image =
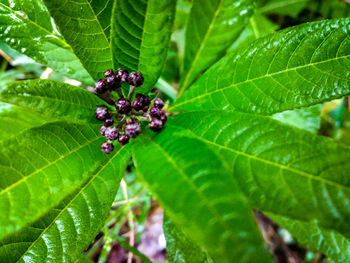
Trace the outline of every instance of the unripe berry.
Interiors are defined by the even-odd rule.
[[[160,109],[156,107],[152,107],[150,110],[150,115],[151,117],[159,119],[161,116],[161,109]]]
[[[128,78],[129,76],[127,71],[125,70],[119,69],[116,74],[117,78],[118,78],[119,82],[128,82]]]
[[[164,102],[159,98],[158,98],[154,100],[154,107],[161,109],[164,107]]]
[[[104,135],[106,139],[113,141],[117,139],[119,135],[119,133],[116,127],[109,127],[107,128],[106,129]]]
[[[107,108],[102,106],[103,107],[98,107],[95,112],[95,115],[97,119],[103,121],[109,117],[108,109]]]
[[[143,84],[144,80],[143,75],[139,72],[131,72],[129,75],[129,84],[134,86],[137,87],[141,86]]]
[[[110,154],[114,149],[114,145],[112,143],[106,142],[104,142],[101,144],[101,148],[102,152],[107,153],[105,154]]]
[[[99,79],[99,80],[95,82],[95,86],[94,86],[96,93],[100,94],[106,91],[107,90],[107,86],[108,86],[106,81],[102,79]]]
[[[113,69],[110,69],[104,72],[104,77],[106,78],[114,74],[114,73]]]
[[[163,126],[167,121],[167,116],[165,112],[162,112],[162,114],[160,118],[161,122],[162,120]]]
[[[133,108],[137,111],[142,110],[143,109],[143,105],[141,101],[137,100],[134,100],[133,103]]]
[[[105,126],[107,127],[113,125],[114,123],[113,119],[111,118],[109,118],[105,120],[104,125]]]
[[[116,104],[116,108],[118,112],[118,113],[125,114],[131,111],[131,105],[130,101],[124,98],[122,98],[118,100]]]
[[[104,135],[107,128],[106,126],[101,126],[100,131],[101,135],[105,136]]]
[[[122,134],[121,134],[118,139],[118,141],[121,145],[125,145],[129,142],[129,138],[130,139],[128,135]]]
[[[159,131],[163,128],[163,124],[161,120],[154,118],[153,118],[149,124],[149,128],[153,131]]]
[[[136,138],[140,133],[141,129],[139,123],[137,122],[131,122],[127,123],[124,129],[124,131],[125,135],[126,135],[132,138]]]

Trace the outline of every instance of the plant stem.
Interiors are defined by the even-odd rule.
[[[157,83],[156,82],[156,87],[164,93],[172,100],[174,101],[176,98],[177,93],[176,89],[163,79],[161,78],[160,77]]]

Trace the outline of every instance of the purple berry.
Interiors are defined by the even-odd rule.
[[[127,71],[125,70],[119,69],[116,74],[117,78],[118,78],[119,82],[128,82],[128,79],[129,75]]]
[[[167,116],[165,112],[162,112],[162,114],[160,118],[161,122],[162,120],[163,126],[167,121]]]
[[[134,100],[133,103],[133,108],[137,111],[142,110],[143,109],[143,105],[141,101],[137,100]]]
[[[154,107],[161,109],[164,107],[164,102],[159,98],[158,98],[154,100]]]
[[[131,72],[129,75],[129,84],[134,86],[137,87],[141,86],[143,84],[144,80],[143,75],[139,72]]]
[[[105,125],[106,127],[110,126],[114,124],[114,122],[112,118],[107,118],[104,123],[104,127]]]
[[[130,101],[124,98],[122,98],[118,100],[116,104],[116,108],[119,113],[124,114],[125,114],[131,111],[131,105]]]
[[[109,86],[114,88],[115,87],[119,87],[119,81],[116,75],[111,75],[106,78],[106,82],[107,82]]]
[[[154,118],[153,118],[149,124],[149,128],[153,131],[159,131],[163,128],[163,124],[161,120]]]
[[[113,69],[108,69],[108,70],[104,72],[104,77],[106,78],[114,74],[114,73]]]
[[[106,126],[101,126],[100,131],[101,135],[104,135],[107,128]]]
[[[122,134],[121,134],[118,139],[118,141],[121,145],[125,145],[129,142],[129,138],[130,139],[128,135]]]
[[[140,133],[141,129],[139,123],[137,122],[131,122],[127,123],[124,129],[124,131],[125,135],[126,135],[132,138],[136,138]]]
[[[105,154],[110,154],[114,149],[114,145],[112,143],[106,142],[104,142],[101,144],[101,148],[102,152],[107,153]]]
[[[99,79],[99,80],[95,82],[95,86],[94,86],[96,93],[100,94],[106,91],[107,90],[107,86],[108,86],[106,81],[102,79]]]
[[[119,135],[119,133],[116,127],[109,127],[107,128],[106,129],[104,135],[106,139],[113,141],[117,139]]]
[[[144,106],[142,110],[145,112],[147,112],[149,108],[149,106]]]
[[[150,110],[150,113],[151,117],[159,119],[160,118],[162,113],[161,114],[161,109],[160,109],[156,107],[152,107]]]
[[[102,106],[103,107],[98,107],[95,112],[95,115],[97,119],[103,121],[109,117],[108,109],[107,108]]]

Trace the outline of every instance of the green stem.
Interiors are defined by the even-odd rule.
[[[176,89],[163,79],[161,78],[159,78],[158,83],[157,81],[156,87],[164,93],[172,100],[174,101],[176,98],[177,93]]]

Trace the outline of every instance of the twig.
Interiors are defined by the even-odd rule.
[[[130,230],[129,233],[129,245],[132,247],[134,247],[135,242],[134,235],[134,226],[133,217],[131,209],[128,209],[128,218]],[[122,179],[121,182],[122,191],[126,202],[127,203],[129,202],[127,190],[127,185],[124,179]],[[131,252],[128,253],[128,258],[127,263],[132,263],[133,253]]]

